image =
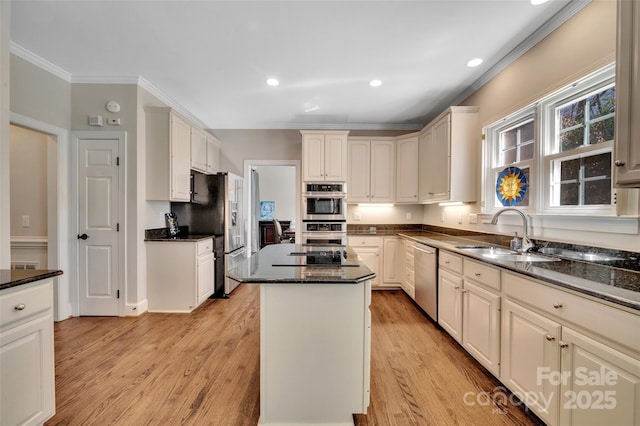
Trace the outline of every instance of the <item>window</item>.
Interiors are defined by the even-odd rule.
[[[615,214],[615,193],[612,187],[612,157],[615,117],[615,93],[614,66],[613,64],[485,128],[486,141],[485,160],[485,212],[491,213],[503,207],[496,194],[496,178],[505,167],[516,167],[522,170],[529,186],[528,192],[515,206],[533,213],[580,214]]]

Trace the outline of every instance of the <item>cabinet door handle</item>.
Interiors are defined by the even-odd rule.
[[[444,263],[447,265],[451,264],[450,263],[450,261],[445,261]]]
[[[615,166],[620,167],[624,166],[625,164],[625,162],[624,161],[616,160],[614,163]]]
[[[560,302],[556,302],[552,304],[553,308],[558,309],[562,308],[563,306],[564,305]]]
[[[466,290],[462,290],[463,295],[464,294],[468,292],[468,290],[464,289]]]
[[[480,277],[481,275],[481,273],[475,273],[473,274],[477,277]]]
[[[559,341],[559,347],[562,348],[566,348],[570,345],[568,343],[561,341]]]
[[[545,337],[547,341],[554,341],[555,339],[555,337],[551,335],[546,335]]]
[[[455,285],[454,290],[460,290],[460,286],[456,286]]]
[[[17,305],[14,308],[14,310],[21,311],[25,309],[26,307],[27,306],[23,303],[21,303]]]

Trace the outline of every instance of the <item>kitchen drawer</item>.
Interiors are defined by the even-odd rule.
[[[439,266],[447,269],[458,274],[462,274],[463,270],[463,257],[459,256],[446,251],[440,250],[439,255]]]
[[[52,283],[51,279],[41,281],[31,284],[27,284],[4,291],[0,296],[0,327],[29,317],[48,310],[52,308],[53,304]]]
[[[501,289],[500,280],[500,269],[482,263],[467,259],[464,259],[464,274],[465,278],[484,285],[489,288],[498,291]]]
[[[407,267],[405,270],[405,282],[410,283],[413,285],[415,281],[415,275],[414,268],[412,267]]]
[[[348,241],[349,245],[353,247],[362,247],[366,246],[371,247],[382,247],[382,238],[374,236],[349,236]]]
[[[208,240],[201,241],[197,243],[197,254],[198,256],[210,253],[213,251],[213,239],[206,239]]]
[[[527,277],[503,271],[502,276],[506,296],[536,310],[565,325],[571,323],[585,330],[630,348],[640,353],[640,315],[619,309],[563,290],[552,285],[543,283]]]
[[[405,255],[405,263],[407,267],[409,267],[414,268],[415,262],[413,245],[412,245],[407,248]]]

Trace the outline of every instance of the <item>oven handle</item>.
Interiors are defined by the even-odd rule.
[[[303,197],[308,198],[346,198],[347,194],[345,193],[331,192],[305,192],[304,194],[303,192]]]

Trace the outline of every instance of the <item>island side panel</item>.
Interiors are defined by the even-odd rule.
[[[260,424],[280,424],[284,423],[303,424],[321,423],[330,424],[353,424],[352,413],[366,413],[369,402],[370,346],[370,313],[371,287],[369,280],[358,284],[261,284],[261,367]]]

